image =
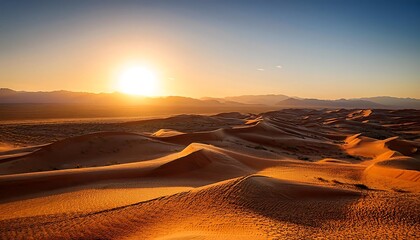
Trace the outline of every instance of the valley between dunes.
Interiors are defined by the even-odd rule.
[[[317,239],[420,239],[420,110],[348,109],[331,110],[285,109],[259,114],[224,113],[210,116],[198,115],[181,115],[167,118],[113,123],[79,123],[5,124],[0,127],[0,239]]]

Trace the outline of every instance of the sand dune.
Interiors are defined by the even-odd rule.
[[[203,179],[211,178],[216,180],[219,179],[226,179],[226,176],[232,177],[245,175],[254,171],[245,165],[221,151],[218,151],[213,148],[209,148],[200,144],[192,144],[183,150],[182,154],[184,155],[174,160],[164,164],[153,170],[149,175],[154,177],[165,176],[167,177],[172,176],[178,176],[176,177],[184,176],[189,178],[194,177]]]
[[[106,132],[101,132],[67,139],[53,143],[23,157],[0,164],[0,174],[11,174],[29,172],[34,172],[75,168],[101,166],[148,160],[160,157],[181,149],[180,146],[157,141],[140,135],[128,133]]]
[[[14,148],[13,142],[4,142],[1,146],[8,146],[0,155],[0,239],[32,238],[37,239],[111,239],[233,239],[299,239],[328,238],[379,239],[390,238],[415,239],[420,237],[420,165],[419,152],[420,112],[415,110],[340,109],[336,110],[286,109],[254,115],[250,114],[227,113],[210,116],[185,115],[167,118],[132,122],[114,123],[111,131],[90,132],[81,125],[76,125],[84,134],[65,138],[46,145],[28,144],[23,148]],[[58,123],[44,126],[51,133],[63,126]],[[14,125],[13,133],[16,137],[21,129],[28,130]],[[109,125],[98,125],[95,129],[110,130]]]
[[[174,130],[168,129],[161,129],[152,134],[152,136],[161,137],[167,137],[174,136],[178,135],[183,134],[182,132]]]
[[[282,181],[262,176],[248,176],[230,180],[172,195],[91,214],[75,214],[70,217],[65,215],[55,215],[54,221],[44,217],[22,219],[18,221],[2,221],[0,224],[8,224],[7,231],[3,235],[25,236],[30,233],[37,237],[48,236],[58,238],[134,238],[140,236],[145,239],[160,238],[172,238],[178,234],[182,236],[195,236],[201,238],[229,238],[229,236],[254,237],[259,239],[292,237],[297,238],[329,236],[334,237],[346,236],[355,238],[366,237],[372,227],[377,229],[373,236],[378,238],[388,236],[414,237],[419,217],[414,213],[418,199],[405,195],[396,202],[395,198],[386,199],[390,196],[378,196],[372,193],[362,198],[360,192]],[[385,208],[397,206],[398,212],[390,219],[383,210],[386,201]],[[413,232],[395,232],[400,228],[409,229]],[[61,231],[68,225],[72,231]],[[43,222],[38,225],[32,225],[33,221]],[[362,221],[364,226],[359,225]]]

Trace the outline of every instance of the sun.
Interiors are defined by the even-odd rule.
[[[158,81],[157,76],[155,71],[150,68],[143,66],[129,66],[123,69],[120,73],[118,77],[118,88],[121,92],[132,95],[151,96],[156,96],[158,89]]]

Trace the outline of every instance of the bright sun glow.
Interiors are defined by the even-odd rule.
[[[118,78],[119,84],[118,88],[122,92],[127,94],[147,96],[153,96],[157,94],[158,88],[158,80],[155,72],[149,68],[142,66],[129,66],[131,67],[124,68],[121,72]]]

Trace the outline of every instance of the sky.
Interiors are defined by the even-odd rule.
[[[140,1],[95,1],[91,0],[53,1],[10,1],[0,0],[0,87],[29,91],[41,91],[64,90],[90,92],[117,92],[120,73],[129,65],[145,66],[156,74],[159,83],[155,95],[176,95],[194,97],[218,97],[251,94],[280,94],[311,98],[332,99],[377,96],[388,96],[420,98],[420,1],[367,1],[349,0],[267,1],[263,0],[223,1],[214,0]]]

